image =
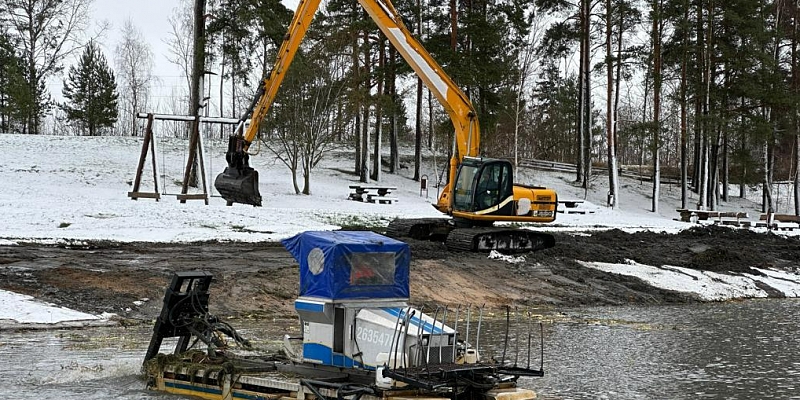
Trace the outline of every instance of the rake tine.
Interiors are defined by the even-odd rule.
[[[530,354],[531,348],[532,326],[532,315],[529,308],[526,311],[528,321],[528,327],[527,350],[527,364],[526,368],[530,370],[530,364],[531,358]]]
[[[456,352],[458,333],[458,326],[460,310],[461,305],[459,304],[457,308],[455,316],[454,331],[454,339],[452,349],[452,353],[451,362],[455,362]]]
[[[485,306],[485,302],[480,308],[479,313],[479,318],[476,335],[476,343],[475,348],[478,353],[479,358],[481,353],[480,350],[480,339],[482,323],[482,319]]]
[[[506,356],[506,352],[508,345],[509,336],[510,314],[510,306],[506,305],[506,328],[504,344],[503,351],[502,359],[502,364],[505,365]]]
[[[515,305],[515,325],[516,323],[515,330],[515,356],[514,367],[518,367],[519,345],[519,329],[520,325],[519,320],[519,313],[517,308]]]
[[[445,336],[446,338],[445,331],[445,326],[447,318],[448,310],[446,305],[444,309],[442,321],[442,325],[440,337]],[[440,340],[439,347],[439,357],[438,359],[440,364],[443,363],[442,357],[443,357],[442,353],[442,349],[446,343],[443,345]]]

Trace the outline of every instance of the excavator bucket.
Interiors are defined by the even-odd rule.
[[[241,169],[229,166],[215,178],[215,188],[227,202],[229,206],[235,203],[247,204],[255,206],[261,206],[262,200],[258,187],[258,172],[254,169],[250,167],[245,167]]]
[[[255,206],[261,206],[262,200],[258,187],[258,172],[249,165],[249,155],[246,151],[244,139],[239,135],[234,135],[229,138],[228,150],[226,154],[226,160],[228,165],[221,174],[216,177],[214,185],[217,190],[226,201],[229,207],[234,203],[248,204]]]

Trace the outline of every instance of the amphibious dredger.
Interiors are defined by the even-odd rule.
[[[379,399],[526,400],[536,398],[533,391],[516,387],[519,376],[543,376],[542,370],[505,361],[508,332],[507,326],[502,360],[485,358],[469,340],[471,313],[466,309],[448,310],[438,306],[433,316],[409,305],[409,274],[410,252],[407,244],[372,232],[325,231],[303,233],[282,242],[299,263],[300,295],[294,303],[302,328],[300,338],[284,337],[285,357],[279,359],[276,355],[237,351],[250,345],[231,326],[208,313],[209,291],[213,276],[204,272],[180,272],[175,274],[164,298],[164,306],[156,322],[143,367],[150,388],[170,393],[190,395],[208,399],[331,399],[374,400]],[[173,354],[158,354],[163,340],[178,337]],[[480,342],[482,311],[477,322],[472,321],[473,337]],[[204,350],[192,349],[191,342],[200,343]],[[459,329],[459,323],[466,328],[464,336]],[[520,339],[515,346],[518,360]]]

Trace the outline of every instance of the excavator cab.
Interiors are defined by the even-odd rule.
[[[227,201],[227,205],[230,206],[234,203],[248,204],[255,206],[261,206],[262,200],[258,187],[258,172],[253,168],[249,166],[249,156],[244,149],[246,143],[242,136],[234,135],[229,138],[229,144],[226,159],[228,166],[215,178],[215,187],[222,197]]]
[[[455,182],[453,206],[453,210],[485,215],[512,215],[514,210],[513,193],[513,179],[511,162],[503,160],[465,157],[459,167]]]

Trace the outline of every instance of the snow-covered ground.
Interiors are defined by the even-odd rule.
[[[4,327],[14,327],[24,323],[29,329],[32,324],[63,327],[72,322],[71,326],[81,326],[89,324],[103,323],[109,319],[112,315],[92,315],[46,303],[38,301],[33,297],[3,290],[0,290],[0,326],[0,330]]]
[[[753,268],[762,275],[747,274],[735,275],[704,271],[674,266],[662,266],[658,267],[640,264],[628,259],[626,264],[616,264],[596,262],[581,262],[582,265],[607,272],[637,277],[653,286],[664,289],[697,294],[701,299],[709,301],[720,301],[738,298],[767,298],[767,292],[759,287],[757,283],[762,283],[782,292],[787,297],[800,297],[800,275],[772,269]]]
[[[182,205],[174,195],[179,193],[186,156],[187,141],[172,139],[157,139],[157,160],[159,165],[161,201],[146,199],[132,201],[126,194],[131,190],[142,142],[142,138],[47,136],[0,134],[0,232],[0,238],[7,240],[46,241],[103,239],[123,241],[156,241],[163,242],[219,239],[249,241],[278,240],[306,230],[331,229],[351,223],[385,223],[396,217],[428,217],[441,215],[431,206],[437,196],[436,188],[432,183],[427,197],[420,196],[419,183],[412,180],[410,168],[402,169],[399,175],[383,173],[381,183],[399,187],[392,195],[400,200],[391,206],[348,201],[349,185],[357,183],[357,177],[345,171],[352,170],[353,159],[350,151],[331,152],[311,174],[311,196],[294,194],[289,170],[265,149],[250,162],[260,172],[260,191],[263,197],[263,207],[257,208],[237,204],[228,208],[220,197],[212,197],[208,206],[194,199]],[[659,214],[650,213],[650,184],[622,178],[618,209],[605,208],[607,184],[603,179],[594,182],[595,188],[584,196],[584,190],[572,184],[573,175],[524,169],[519,174],[516,182],[556,188],[560,199],[581,199],[587,201],[579,207],[594,212],[586,215],[559,214],[557,221],[545,229],[625,228],[676,231],[689,225],[674,220],[679,202],[679,187],[663,186]],[[213,191],[213,179],[224,167],[225,144],[215,140],[205,145],[207,185]],[[725,210],[757,213],[756,204],[736,198],[723,206]],[[439,156],[437,170],[432,163],[425,164],[422,171],[433,184],[446,161]],[[153,191],[151,161],[148,157],[140,191]]]
[[[161,202],[150,199],[131,200],[126,194],[131,190],[142,142],[142,138],[120,137],[85,137],[0,134],[0,245],[10,245],[20,241],[50,242],[96,240],[173,242],[205,240],[273,241],[307,230],[335,229],[348,224],[384,224],[396,217],[432,217],[441,215],[431,206],[437,196],[435,181],[445,163],[442,157],[424,166],[421,172],[429,177],[429,194],[421,197],[419,183],[412,180],[412,168],[402,169],[399,175],[383,173],[381,183],[398,187],[391,195],[400,201],[390,205],[364,203],[348,200],[349,185],[357,183],[357,177],[347,172],[353,166],[352,151],[333,151],[312,171],[310,196],[294,194],[289,170],[264,148],[261,155],[251,157],[251,165],[259,171],[263,207],[236,205],[228,208],[222,198],[212,197],[208,206],[194,199],[182,205],[174,195],[179,193],[186,157],[187,141],[173,139],[157,139]],[[596,229],[652,230],[674,232],[689,227],[687,223],[674,221],[680,202],[680,189],[675,186],[663,186],[659,213],[650,212],[651,184],[623,178],[617,209],[606,208],[607,182],[602,178],[594,182],[595,189],[587,193],[572,183],[573,175],[525,169],[518,174],[517,183],[551,187],[557,190],[560,199],[585,199],[580,208],[591,212],[587,214],[559,214],[556,222],[538,229],[588,231]],[[207,186],[213,188],[213,179],[223,168],[226,143],[218,140],[205,142]],[[595,268],[636,276],[654,282],[663,280],[645,266],[600,266]],[[748,200],[735,198],[721,207],[728,211],[745,211],[757,219],[758,205]],[[153,191],[151,161],[148,157],[140,191]],[[760,296],[751,282],[732,283],[743,297]],[[787,283],[786,293],[800,293],[800,276],[788,279],[774,278]],[[706,274],[689,278],[695,283],[706,280],[717,282],[717,278]],[[11,297],[2,297],[2,304],[22,302]],[[19,319],[1,313],[0,319]],[[53,319],[53,309],[45,317]]]

